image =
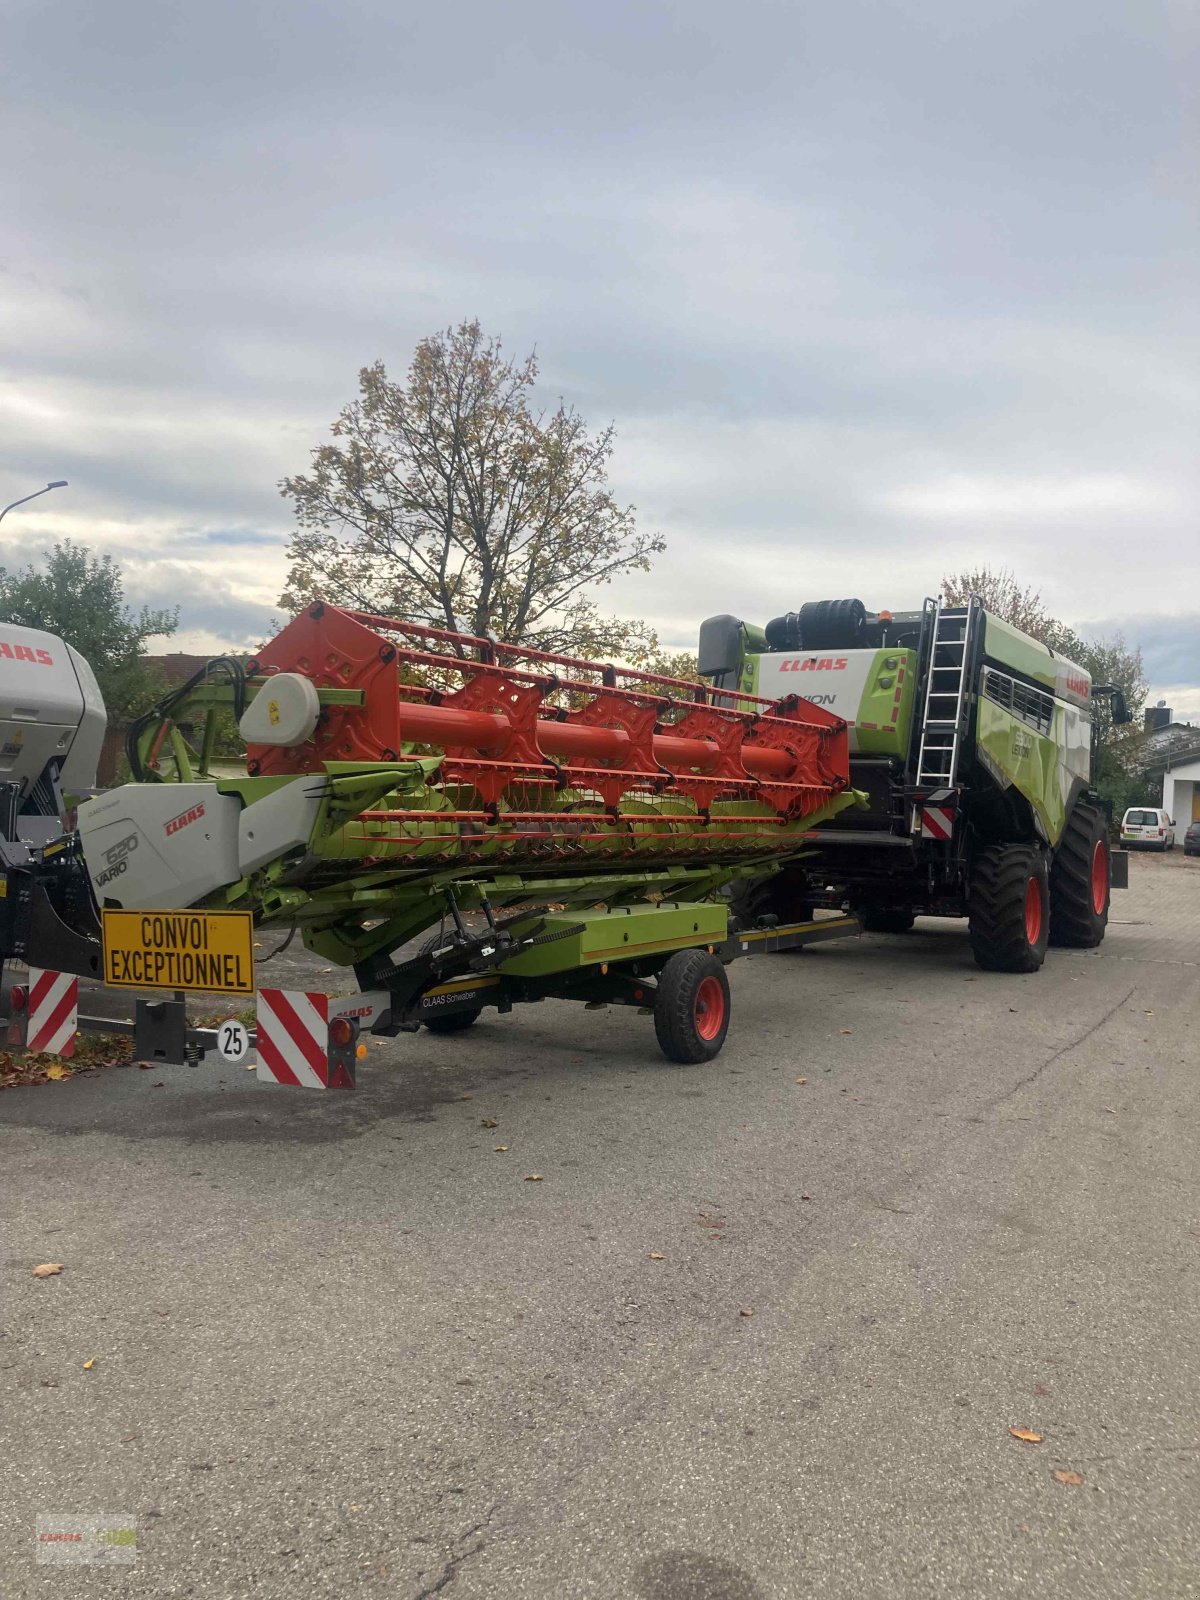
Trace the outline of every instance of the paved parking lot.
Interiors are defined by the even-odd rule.
[[[1053,952],[1040,976],[1012,979],[977,972],[961,924],[922,922],[910,937],[868,937],[735,966],[733,1033],[710,1067],[672,1068],[657,1055],[648,1019],[547,1003],[439,1040],[426,1034],[374,1046],[352,1096],[269,1089],[239,1068],[122,1070],[0,1095],[3,1221],[0,1587],[5,1595],[346,1596],[768,1600],[792,1596],[1182,1596],[1200,1593],[1200,1086],[1200,861],[1138,857],[1100,952]],[[37,1513],[127,1512],[139,1525],[137,1563],[105,1570],[34,1563]],[[33,1263],[63,1261],[62,1276],[37,1281]]]

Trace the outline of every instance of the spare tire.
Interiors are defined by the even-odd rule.
[[[860,648],[865,645],[867,614],[864,604],[858,598],[804,603],[799,612],[799,648],[805,651]]]

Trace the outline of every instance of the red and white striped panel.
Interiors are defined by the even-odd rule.
[[[77,1027],[78,981],[75,975],[30,967],[29,971],[28,1014],[25,1048],[30,1052],[54,1054],[70,1058],[74,1052]]]
[[[925,805],[921,811],[921,837],[943,841],[950,840],[953,834],[954,820],[954,810],[945,807]]]
[[[259,1081],[323,1089],[328,1087],[328,998],[326,994],[263,988],[257,993],[257,1076]]]

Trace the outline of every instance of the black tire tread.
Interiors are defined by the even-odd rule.
[[[795,882],[787,868],[766,878],[736,880],[730,889],[730,909],[743,928],[753,928],[764,915],[774,916],[781,923],[810,920],[814,911],[811,902],[801,898],[806,886]]]
[[[1105,834],[1105,820],[1102,811],[1085,801],[1079,801],[1073,809],[1054,857],[1050,875],[1050,940],[1053,945],[1071,948],[1091,948],[1100,944],[1105,936],[1110,907],[1099,917],[1093,909],[1091,892],[1091,864],[1095,845]]]
[[[1031,872],[1040,869],[1044,874],[1045,862],[1037,848],[1021,845],[1002,845],[983,848],[973,862],[969,892],[969,937],[975,960],[982,969],[996,972],[1031,973],[1041,968],[1048,936],[1048,917],[1044,922],[1039,948],[1031,948],[1025,934],[1024,909],[1026,890]]]
[[[430,1032],[436,1034],[451,1034],[463,1031],[473,1025],[481,1016],[483,1007],[475,1009],[448,1013],[443,1016],[434,1016],[422,1019],[423,1026]],[[419,947],[420,953],[424,954],[456,941],[455,936],[449,936],[435,932],[427,937]]]
[[[482,1013],[482,1008],[471,1011],[464,1011],[423,1019],[423,1025],[429,1032],[437,1034],[450,1034],[462,1031],[474,1024]]]

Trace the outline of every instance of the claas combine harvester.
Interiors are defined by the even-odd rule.
[[[835,914],[740,927],[729,915],[728,886],[764,876],[803,851],[818,826],[862,800],[850,785],[846,720],[792,693],[766,698],[492,642],[424,624],[312,604],[250,662],[218,657],[129,730],[130,783],[77,801],[77,826],[64,833],[56,821],[95,756],[104,713],[85,663],[58,640],[13,628],[4,666],[12,688],[0,710],[11,748],[18,714],[30,733],[9,763],[0,838],[6,865],[0,952],[44,969],[177,992],[246,988],[250,929],[298,930],[310,952],[354,972],[361,992],[354,1023],[385,1035],[422,1026],[444,1033],[473,1024],[483,1008],[556,997],[649,1010],[663,1051],[674,1061],[704,1061],[719,1052],[729,1023],[728,961],[753,949],[784,949],[858,930],[853,917]],[[244,763],[217,755],[233,719],[245,744]]]

